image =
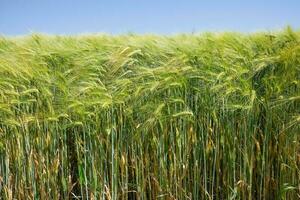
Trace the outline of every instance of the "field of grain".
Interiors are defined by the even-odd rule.
[[[35,34],[22,37],[0,37],[0,199],[103,199],[140,200],[163,199],[171,200],[198,199],[283,199],[292,200],[300,198],[300,33],[287,28],[283,32],[242,34],[236,33],[211,33],[170,36],[136,35],[131,34],[120,36],[100,35],[78,36],[51,36]]]

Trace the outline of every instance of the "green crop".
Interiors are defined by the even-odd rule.
[[[138,35],[109,36],[103,35],[79,36],[48,36],[36,34],[17,38],[0,37],[0,199],[181,199],[300,199],[300,33],[288,28],[284,31],[275,33],[240,34],[234,33],[168,36]]]

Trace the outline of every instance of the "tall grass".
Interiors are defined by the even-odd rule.
[[[131,35],[117,36],[55,36],[33,35],[20,38],[0,38],[0,199],[295,199],[300,198],[300,64],[300,33],[287,29],[281,32],[244,35],[235,33],[167,36],[141,36]]]

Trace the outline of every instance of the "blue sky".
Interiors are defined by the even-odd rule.
[[[80,34],[102,32],[117,34],[132,32],[141,34],[146,33],[166,34],[198,32],[209,31],[234,31],[249,32],[265,30],[277,30],[283,28],[287,25],[299,30],[300,26],[300,0],[231,0],[165,0],[0,0],[0,35],[22,35],[34,32],[38,32],[52,34]]]

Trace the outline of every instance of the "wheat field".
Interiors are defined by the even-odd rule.
[[[61,36],[37,34],[19,37],[0,37],[0,199],[105,199],[109,200],[158,199],[198,200],[203,199],[283,199],[292,200],[300,198],[300,32],[287,28],[280,32],[266,32],[246,34],[236,33],[209,33],[168,36],[127,34],[118,36],[104,35]]]

